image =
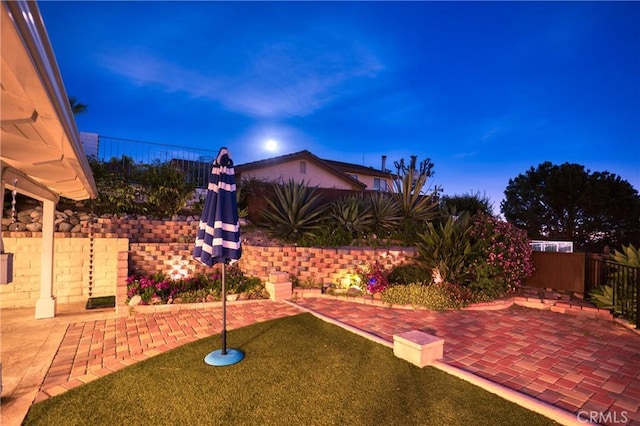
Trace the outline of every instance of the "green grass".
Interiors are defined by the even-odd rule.
[[[434,368],[420,369],[394,356],[392,350],[320,320],[309,314],[295,316],[261,323],[228,332],[228,347],[243,350],[246,358],[232,366],[216,367],[204,364],[204,356],[221,346],[220,335],[196,341],[137,364],[32,406],[24,424],[65,425],[280,425],[473,425],[554,424],[550,420]]]

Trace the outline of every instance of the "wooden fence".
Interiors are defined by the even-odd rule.
[[[572,292],[585,293],[585,263],[586,253],[541,252],[535,251],[532,254],[532,260],[535,268],[535,272],[523,285],[541,288],[552,288],[558,290],[568,291]]]

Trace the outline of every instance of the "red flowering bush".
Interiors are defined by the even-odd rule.
[[[528,277],[533,273],[534,269],[531,257],[532,250],[526,232],[500,219],[484,214],[479,214],[474,217],[473,229],[471,235],[478,243],[478,256],[474,262],[475,280],[471,285],[474,290],[479,290],[492,297],[498,297],[508,293],[515,292]]]
[[[137,295],[141,297],[141,304],[170,303],[176,301],[183,303],[200,302],[212,299],[217,300],[221,298],[222,291],[221,273],[217,269],[211,272],[196,274],[187,278],[172,279],[161,273],[151,276],[132,275],[127,278],[127,294],[128,300]],[[244,294],[248,299],[258,299],[264,297],[263,291],[264,285],[258,277],[245,276],[237,265],[227,266],[225,279],[226,291],[230,293]]]
[[[141,304],[150,304],[156,302],[166,303],[181,294],[206,289],[220,289],[220,273],[216,271],[208,274],[199,274],[191,277],[175,280],[169,278],[163,274],[157,274],[153,276],[132,275],[127,278],[127,296],[129,300],[134,296],[139,295],[142,299]]]
[[[360,276],[363,289],[360,290],[366,291],[371,294],[382,292],[389,287],[389,282],[384,267],[376,261],[370,265],[363,265],[356,268],[356,273]]]

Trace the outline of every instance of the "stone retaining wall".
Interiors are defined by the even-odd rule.
[[[92,232],[94,238],[125,238],[133,242],[145,243],[180,242],[195,241],[199,220],[199,216],[175,216],[171,219],[163,220],[148,219],[144,216],[118,217],[111,215],[105,215],[101,217],[87,213],[66,210],[55,212],[55,222],[54,229],[56,237],[69,237],[74,238],[89,237]],[[12,224],[11,213],[5,213],[2,219],[2,236],[7,235],[15,237],[40,237],[42,228],[42,207],[36,207],[31,209],[21,211],[16,214]]]
[[[417,254],[414,248],[395,248],[375,249],[358,247],[344,248],[273,247],[252,246],[243,244],[243,253],[238,265],[245,274],[258,277],[264,282],[268,279],[270,273],[276,271],[289,273],[302,282],[311,278],[317,284],[338,283],[348,274],[352,274],[356,267],[377,261],[387,269],[397,265],[409,262]],[[129,271],[150,276],[159,272],[169,275],[178,274],[189,276],[196,272],[206,272],[209,268],[192,259],[193,243],[131,243],[129,254]]]
[[[74,228],[78,232],[56,232],[54,240],[55,252],[54,293],[59,303],[69,303],[86,300],[88,296],[88,250],[90,225],[95,244],[95,268],[93,296],[117,295],[117,303],[122,304],[126,298],[126,277],[132,273],[151,275],[161,272],[171,276],[189,276],[197,272],[204,272],[210,269],[192,259],[193,244],[199,222],[196,218],[169,221],[123,218],[95,218],[91,220],[80,220]],[[411,261],[417,254],[415,248],[371,248],[355,247],[337,248],[273,247],[253,246],[243,242],[243,253],[239,266],[244,273],[266,281],[270,273],[276,271],[287,272],[302,282],[313,280],[316,284],[339,283],[358,266],[378,261],[387,269]],[[6,252],[15,253],[14,282],[0,288],[3,307],[33,306],[39,294],[40,270],[41,232],[20,231],[12,232],[2,231]],[[107,268],[111,273],[99,272],[99,268]]]

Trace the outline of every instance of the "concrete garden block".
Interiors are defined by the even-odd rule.
[[[274,301],[277,301],[291,298],[293,291],[292,282],[288,280],[289,275],[287,273],[279,272],[269,274],[269,281],[266,282],[265,287],[266,290],[269,294],[269,298]],[[283,281],[283,276],[285,278]]]
[[[269,282],[274,283],[284,283],[289,282],[289,274],[285,272],[271,272],[269,275]]]
[[[443,350],[444,340],[440,338],[418,330],[413,330],[393,336],[394,340],[393,347],[394,355],[411,363],[421,368],[431,364],[436,360],[443,358]]]

